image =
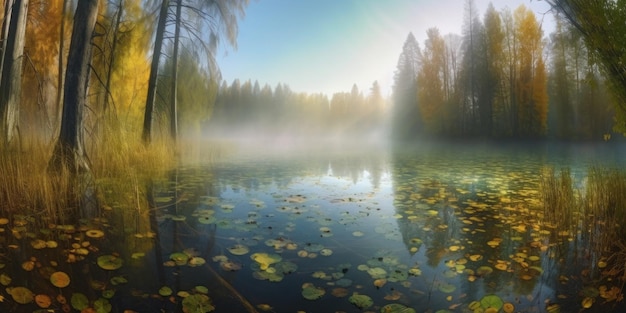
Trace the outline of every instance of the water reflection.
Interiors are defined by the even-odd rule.
[[[116,290],[110,302],[116,310],[180,312],[185,298],[176,293],[201,296],[206,287],[216,312],[255,312],[262,303],[271,306],[275,312],[314,311],[361,312],[348,299],[354,292],[372,297],[374,304],[369,310],[378,311],[386,304],[399,303],[423,311],[447,310],[468,312],[473,302],[491,294],[516,306],[516,311],[541,312],[558,303],[562,312],[578,311],[585,296],[597,299],[591,311],[618,311],[625,308],[621,302],[601,296],[601,286],[605,286],[605,297],[619,284],[597,266],[601,252],[593,252],[584,232],[566,231],[546,222],[541,201],[541,175],[546,169],[570,167],[576,184],[583,184],[589,163],[620,167],[621,152],[607,153],[585,148],[594,158],[581,157],[582,152],[551,154],[551,148],[526,146],[513,149],[459,148],[436,146],[425,149],[381,153],[371,150],[337,153],[326,151],[316,153],[235,155],[209,165],[182,166],[170,172],[169,177],[145,182],[145,190],[124,189],[114,196],[137,199],[136,209],[114,207],[84,228],[97,227],[107,230],[106,238],[90,240],[95,249],[83,259],[66,266],[64,262],[73,243],[85,241],[85,229],[48,238],[62,239],[66,249],[55,256],[31,249],[27,237],[4,232],[2,249],[8,259],[21,260],[6,264],[16,281],[52,295],[59,292],[42,288],[20,269],[22,261],[35,255],[39,261],[52,257],[76,278],[66,296],[78,291],[86,292],[92,302],[101,297],[104,290]],[[250,257],[254,253],[276,254],[298,268],[271,281]],[[103,254],[120,255],[125,265],[117,271],[104,271],[97,266],[97,257]],[[327,291],[320,301],[305,300],[301,295],[303,283],[311,283]],[[111,277],[126,277],[128,284],[112,285]],[[237,245],[245,246],[250,252],[239,254],[230,250]],[[22,306],[4,303],[0,308],[14,310]],[[31,228],[16,230],[24,235],[37,229]],[[16,242],[23,248],[10,250],[7,246]],[[338,288],[344,288],[347,295],[340,298]],[[162,291],[163,286],[172,289],[171,295]],[[599,160],[598,155],[612,157],[608,160]],[[29,313],[37,308],[33,305],[26,308]]]

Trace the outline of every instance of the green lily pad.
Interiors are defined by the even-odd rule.
[[[89,301],[85,294],[79,293],[73,293],[71,297],[70,302],[72,307],[76,310],[81,311],[89,306]]]
[[[350,303],[362,309],[368,308],[369,307],[373,305],[373,301],[372,298],[366,295],[362,295],[357,293],[358,292],[354,292],[352,296],[348,299]]]
[[[231,254],[236,255],[244,255],[248,253],[249,252],[249,248],[246,246],[241,244],[237,244],[227,249]]]
[[[186,254],[182,252],[175,252],[170,255],[170,260],[175,262],[176,265],[186,265],[189,259],[189,255]]]
[[[320,244],[314,243],[308,243],[304,245],[303,249],[308,252],[314,252],[316,253],[324,249],[324,246]]]
[[[99,298],[99,299],[95,301],[93,306],[96,312],[99,313],[107,313],[111,312],[112,308],[112,306],[108,300],[104,298]]]
[[[286,274],[292,273],[296,271],[298,267],[295,263],[288,261],[284,261],[275,264],[274,267],[277,271]]]
[[[117,285],[124,284],[128,283],[128,281],[125,277],[121,276],[115,276],[110,279],[110,283],[115,286]]]
[[[283,280],[284,276],[285,275],[281,272],[277,272],[275,268],[269,268],[264,271],[257,271],[253,272],[253,276],[255,279],[262,280],[267,280],[271,282],[279,282]]]
[[[203,294],[208,294],[209,291],[207,287],[203,286],[195,286],[194,289],[197,292]]]
[[[14,301],[20,304],[26,304],[32,302],[34,298],[34,295],[31,290],[25,287],[15,287],[11,288],[7,288],[7,292],[11,295]]]
[[[161,296],[167,297],[171,295],[172,295],[173,291],[170,287],[166,286],[164,286],[160,288],[158,292]]]
[[[451,293],[455,291],[456,290],[456,286],[448,283],[443,282],[445,283],[441,283],[438,288],[441,292],[447,293]]]
[[[382,307],[380,312],[383,313],[415,313],[417,312],[413,309],[401,304],[395,303],[391,303],[393,304],[389,304]]]
[[[345,278],[341,278],[335,282],[336,285],[342,287],[349,287],[353,283],[351,279]]]
[[[98,266],[103,269],[108,270],[114,270],[118,269],[122,267],[123,261],[122,259],[116,256],[110,255],[104,255],[99,257],[98,256],[97,262]]]
[[[503,300],[498,296],[496,295],[485,295],[480,301],[481,307],[485,309],[489,308],[493,308],[497,310],[500,310],[504,304]]]
[[[315,287],[314,285],[310,284],[307,284],[303,285],[302,295],[305,299],[310,300],[315,300],[319,299],[325,294],[325,290],[323,288],[319,287]]]
[[[387,274],[387,272],[382,268],[378,267],[375,267],[367,269],[368,274],[374,279],[385,278]]]
[[[212,304],[210,299],[207,295],[201,294],[192,294],[182,300],[182,306],[183,312],[188,313],[202,313],[211,312],[215,310],[215,308]]]
[[[392,271],[388,278],[389,281],[392,282],[399,282],[404,281],[408,279],[408,272],[401,270],[396,270]]]
[[[115,290],[112,289],[102,290],[102,297],[106,299],[112,299],[115,294]]]
[[[205,264],[206,262],[206,260],[204,258],[196,256],[189,259],[188,264],[188,265],[193,267],[196,266],[200,266]]]

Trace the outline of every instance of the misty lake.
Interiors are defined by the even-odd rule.
[[[330,149],[316,149],[237,152],[217,158],[209,164],[188,164],[171,171],[168,179],[151,181],[147,188],[155,209],[120,213],[114,205],[93,220],[82,220],[83,226],[45,225],[38,216],[17,216],[2,222],[2,269],[0,284],[29,288],[9,290],[0,306],[0,311],[45,312],[39,302],[50,298],[53,312],[82,310],[88,302],[98,312],[262,312],[577,312],[620,312],[626,309],[621,294],[622,280],[604,267],[611,254],[592,250],[583,231],[565,230],[545,221],[542,193],[542,175],[568,167],[576,190],[585,190],[588,172],[592,167],[625,168],[626,151],[607,145],[525,145],[501,147],[436,145],[393,152],[385,147],[361,148],[341,152]],[[60,282],[47,283],[55,269],[61,268],[71,276],[71,285]],[[19,300],[23,291],[26,298],[38,295],[34,302]]]

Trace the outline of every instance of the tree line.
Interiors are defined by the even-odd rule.
[[[267,84],[261,86],[258,81],[253,82],[249,80],[242,82],[236,78],[230,85],[222,81],[208,127],[208,133],[217,136],[233,136],[253,135],[303,137],[336,137],[340,138],[348,136],[365,138],[380,135],[385,121],[385,102],[379,83],[375,80],[367,92],[360,91],[357,85],[353,85],[350,92],[336,92],[330,98],[322,93],[313,94],[292,91],[288,84],[279,83],[273,88]]]
[[[612,130],[614,112],[611,95],[594,53],[585,44],[578,30],[568,25],[557,15],[557,28],[545,40],[543,36],[542,25],[533,12],[523,5],[513,11],[506,9],[499,12],[490,4],[481,19],[473,1],[469,0],[466,4],[462,35],[441,35],[436,27],[429,29],[422,49],[411,32],[407,37],[397,64],[394,80],[391,119],[392,134],[396,140],[413,140],[426,137],[512,139],[522,140],[544,138],[571,140],[600,139]]]

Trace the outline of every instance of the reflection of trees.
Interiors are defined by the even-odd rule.
[[[306,155],[270,155],[253,162],[245,159],[235,159],[231,161],[221,162],[212,166],[213,174],[219,187],[222,191],[229,186],[235,191],[244,190],[257,190],[273,186],[285,189],[296,179],[302,177],[322,177],[332,173],[333,177],[349,178],[355,184],[368,176],[370,181],[374,188],[378,187],[382,177],[386,171],[385,165],[385,155],[381,153],[360,153],[363,151],[351,152],[336,152],[330,151],[324,154],[314,153]]]

